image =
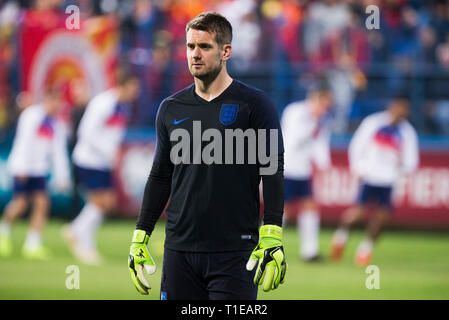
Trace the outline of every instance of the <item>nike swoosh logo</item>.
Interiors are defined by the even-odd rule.
[[[173,125],[176,125],[190,118],[191,117],[188,117],[180,120],[176,120],[176,118],[173,123],[175,124]]]

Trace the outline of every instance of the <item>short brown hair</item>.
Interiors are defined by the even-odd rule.
[[[187,23],[186,28],[186,33],[191,29],[204,31],[215,34],[215,39],[218,45],[230,44],[232,41],[232,27],[229,21],[225,17],[218,13],[214,12],[203,12],[197,16]]]

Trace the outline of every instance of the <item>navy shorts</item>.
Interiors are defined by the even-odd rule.
[[[358,201],[358,204],[365,205],[371,205],[369,204],[380,206],[388,209],[392,209],[392,203],[391,199],[392,191],[392,187],[383,187],[370,185],[365,183],[362,186]]]
[[[78,178],[81,186],[87,188],[87,190],[91,190],[112,189],[113,187],[113,183],[112,174],[111,170],[100,170],[81,167],[75,165],[75,171]]]
[[[251,251],[240,251],[209,253],[202,253],[184,252],[172,250],[165,248],[162,273],[161,286],[161,300],[256,300],[258,287],[253,283],[256,267],[251,271],[246,271],[246,264],[251,254]]]
[[[38,191],[46,191],[47,179],[46,177],[26,177],[28,178],[24,181],[23,181],[17,177],[13,177],[13,194],[25,194],[32,193]]]
[[[295,198],[307,198],[312,196],[311,181],[310,179],[297,180],[295,179],[284,178],[284,198],[286,202]]]

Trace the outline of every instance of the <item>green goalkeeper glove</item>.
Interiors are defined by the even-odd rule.
[[[247,263],[246,267],[248,271],[252,271],[258,262],[258,267],[254,278],[254,282],[257,286],[263,284],[263,290],[267,291],[276,289],[280,283],[284,283],[287,267],[282,242],[282,228],[275,225],[265,225],[260,228],[259,235],[259,243],[253,251]]]
[[[129,269],[132,281],[137,290],[142,294],[147,295],[148,291],[151,287],[144,273],[144,268],[148,275],[153,274],[156,270],[156,266],[153,259],[150,254],[147,247],[149,237],[144,230],[135,230],[133,234],[132,242],[129,255],[128,264]]]

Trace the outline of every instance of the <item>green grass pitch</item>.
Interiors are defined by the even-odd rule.
[[[373,263],[379,267],[380,274],[380,289],[367,289],[365,284],[368,276],[364,268],[356,267],[353,263],[354,250],[363,236],[362,231],[354,231],[351,235],[345,257],[341,263],[333,263],[326,261],[322,263],[308,264],[301,261],[298,256],[298,239],[295,227],[285,227],[284,243],[288,266],[286,282],[273,292],[265,293],[259,289],[259,299],[449,299],[449,233],[437,232],[408,232],[386,231],[375,248]],[[55,220],[50,222],[45,231],[44,242],[52,250],[53,256],[50,261],[26,261],[21,257],[20,252],[28,226],[24,220],[13,225],[12,234],[14,249],[13,256],[0,260],[0,299],[159,299],[159,293],[163,248],[164,224],[159,222],[150,240],[150,250],[156,262],[158,269],[151,282],[153,288],[148,296],[141,296],[132,286],[127,266],[128,251],[134,225],[134,221],[108,220],[98,233],[99,249],[105,258],[102,266],[88,266],[80,264],[73,258],[61,237],[60,232],[63,222]],[[70,265],[78,265],[80,273],[80,288],[69,290],[65,285],[68,275],[65,269]],[[333,230],[323,229],[320,236],[321,252],[327,256]]]

